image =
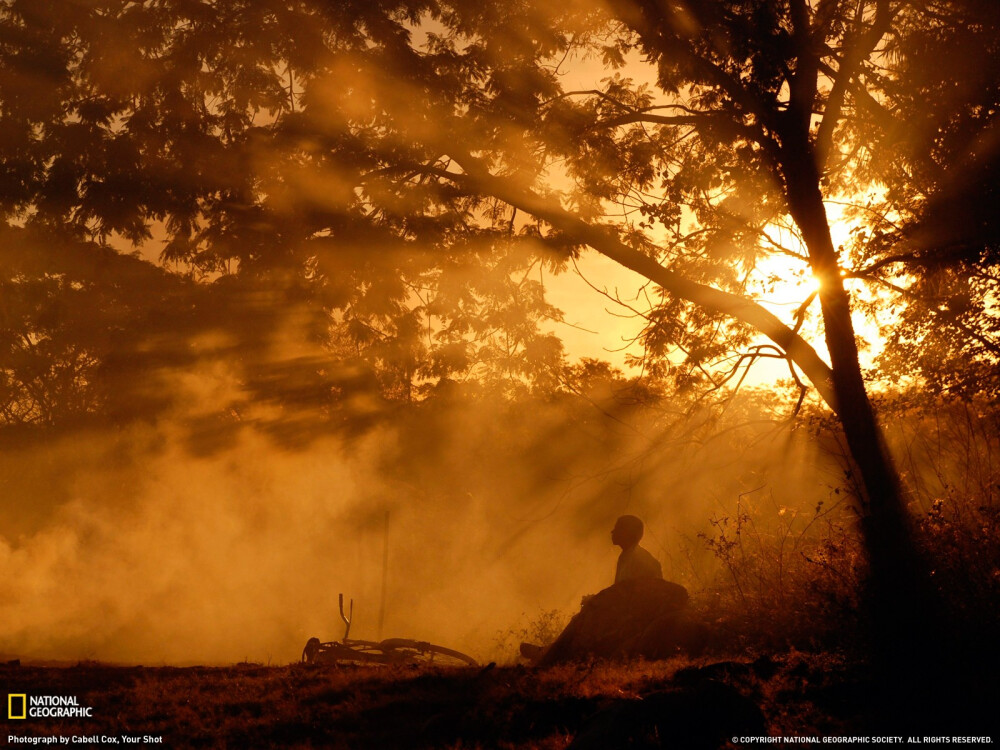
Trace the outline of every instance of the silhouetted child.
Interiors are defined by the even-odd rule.
[[[563,632],[549,647],[527,643],[520,645],[521,656],[535,662],[567,660],[579,649],[598,655],[604,652],[608,655],[628,649],[653,621],[679,612],[687,600],[687,592],[679,585],[663,581],[661,565],[647,550],[639,546],[644,530],[642,521],[635,516],[625,515],[618,518],[611,532],[611,542],[622,549],[617,563],[614,584],[598,594],[583,597],[579,614],[572,619]]]
[[[612,543],[622,548],[616,567],[615,583],[642,578],[663,579],[661,564],[648,551],[639,545],[644,532],[643,522],[636,516],[624,515],[618,518],[614,527],[611,532],[611,539]]]

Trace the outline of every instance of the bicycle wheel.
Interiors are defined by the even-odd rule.
[[[310,638],[303,650],[302,657],[302,663],[332,665],[349,663],[362,664],[392,664],[400,661],[399,656],[390,651],[387,653],[380,643],[374,642],[354,640],[346,641],[321,642],[318,638]]]
[[[431,643],[407,639],[396,638],[384,640],[379,644],[386,655],[404,661],[425,664],[433,664],[443,666],[478,666],[477,660],[461,652]]]

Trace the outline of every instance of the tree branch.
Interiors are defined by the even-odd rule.
[[[783,146],[787,146],[788,141],[798,141],[795,137],[789,137],[790,132],[808,133],[811,125],[812,113],[818,90],[818,57],[812,37],[809,22],[809,10],[805,0],[792,0],[790,8],[793,29],[792,36],[795,52],[794,70],[788,78],[789,96],[788,106],[784,120],[787,127],[782,129]],[[803,154],[798,154],[795,158],[802,158]]]
[[[651,0],[618,0],[612,3],[612,9],[622,22],[637,33],[647,51],[654,57],[667,57],[678,55],[713,85],[720,87],[736,105],[770,130],[776,130],[772,106],[743,84],[741,80],[696,50],[688,39],[674,31],[678,20],[673,16],[676,12],[667,4]],[[695,15],[703,26],[711,26],[712,15],[720,11],[718,3],[703,1],[689,5],[688,10]]]
[[[899,294],[907,299],[919,304],[936,318],[953,327],[971,339],[979,343],[995,356],[1000,356],[1000,345],[984,334],[978,332],[968,325],[962,322],[953,316],[946,315],[941,311],[930,305],[919,295],[912,292],[904,287],[894,284],[874,274],[857,272],[859,273],[848,273],[845,278],[856,278],[879,284]]]
[[[458,154],[453,151],[452,156],[466,174],[460,174],[442,170],[431,170],[434,174],[478,192],[494,196],[548,223],[577,241],[587,245],[623,266],[649,279],[671,294],[696,304],[709,311],[726,315],[747,324],[756,329],[776,344],[799,366],[831,408],[837,411],[830,367],[821,359],[812,346],[763,307],[750,299],[693,281],[661,265],[654,259],[622,243],[611,228],[589,224],[562,208],[557,202],[539,195],[507,178],[492,175],[470,154]]]
[[[871,27],[867,31],[863,31],[863,18],[866,2],[859,2],[854,22],[854,28],[838,67],[837,73],[816,138],[817,163],[821,171],[825,170],[833,144],[833,132],[840,118],[847,92],[863,61],[867,59],[889,27],[894,16],[889,10],[888,0],[878,0],[876,6],[876,16]]]
[[[705,120],[708,116],[690,115],[667,116],[641,112],[636,112],[595,122],[594,129],[601,127],[615,127],[626,124],[641,123],[665,125],[696,125]]]

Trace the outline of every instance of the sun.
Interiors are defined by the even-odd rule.
[[[615,366],[630,371],[623,361],[626,354],[641,356],[640,333],[647,321],[634,311],[644,311],[649,301],[642,291],[648,289],[648,280],[597,253],[584,253],[578,261],[575,273],[545,276],[547,300],[565,313],[565,318],[547,325],[547,329],[560,338],[569,359],[574,360],[585,357],[610,360]],[[809,266],[807,251],[798,234],[787,227],[775,225],[766,229],[769,239],[762,240],[762,252],[755,265],[748,273],[745,294],[775,315],[790,328],[794,329],[816,349],[821,358],[827,359],[818,294],[820,284]],[[769,385],[780,379],[789,379],[788,363],[782,360],[754,360],[752,371],[744,382],[749,385]],[[843,214],[843,206],[833,205],[827,208],[834,247],[847,247],[851,238],[852,223]],[[855,329],[862,338],[872,343],[870,353],[880,350],[881,333],[863,314],[854,315]],[[752,345],[773,343],[761,335]],[[854,283],[849,281],[849,291],[855,292]],[[603,299],[594,289],[604,291]]]
[[[828,361],[819,299],[820,283],[809,265],[807,249],[798,233],[788,227],[775,224],[766,229],[766,240],[762,244],[764,253],[748,276],[747,293],[759,304],[773,313],[814,347],[821,358]],[[852,320],[859,345],[862,366],[871,367],[882,350],[886,331],[891,325],[891,315],[881,313],[876,317],[861,311],[866,305],[853,304]],[[854,225],[849,217],[845,215],[847,202],[832,202],[827,205],[827,215],[833,244],[843,258],[851,242]],[[853,302],[881,302],[879,309],[892,307],[886,297],[886,289],[873,288],[858,279],[845,279],[845,285]],[[755,365],[755,372],[747,382],[762,384],[779,377],[788,377],[788,364],[771,362]],[[757,343],[766,343],[762,337]]]
[[[782,311],[790,310],[796,313],[803,304],[811,304],[820,288],[820,280],[813,274],[808,258],[808,251],[799,233],[787,224],[774,223],[764,230],[762,241],[763,257],[759,258],[748,278],[748,291],[754,299],[784,319]],[[839,251],[848,246],[851,239],[852,224],[844,214],[844,203],[827,204],[827,214],[833,246]]]

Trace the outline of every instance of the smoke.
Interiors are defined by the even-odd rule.
[[[827,494],[837,468],[810,437],[779,427],[745,427],[704,442],[719,425],[670,420],[661,409],[621,407],[600,386],[584,399],[548,396],[513,402],[467,394],[404,407],[392,420],[354,436],[321,435],[293,448],[264,431],[244,426],[227,445],[212,452],[192,450],[190,420],[176,419],[52,439],[7,450],[2,459],[4,537],[0,537],[0,652],[30,659],[89,659],[148,664],[223,663],[244,660],[286,663],[297,659],[308,637],[334,640],[343,634],[336,604],[339,592],[356,602],[352,638],[410,637],[438,642],[488,658],[497,633],[544,609],[573,610],[581,596],[611,584],[617,551],[607,536],[617,514],[636,513],[648,522],[644,545],[660,558],[668,576],[695,589],[711,576],[711,557],[696,538],[712,517],[731,512],[733,504],[805,508]],[[197,383],[203,400],[187,398],[190,411],[236,386],[215,364],[199,374],[185,373],[189,396]],[[379,632],[385,543],[388,548],[383,629]]]
[[[658,398],[600,366],[581,366],[568,373],[570,388],[510,386],[499,376],[441,386],[426,400],[388,402],[356,357],[329,346],[330,318],[296,295],[296,286],[229,282],[204,288],[212,305],[197,327],[158,326],[134,343],[142,365],[123,370],[107,400],[131,405],[129,421],[89,420],[86,427],[14,432],[0,457],[0,653],[22,658],[168,664],[295,661],[309,637],[334,640],[344,634],[337,607],[338,593],[355,601],[353,638],[410,637],[458,648],[484,660],[494,657],[496,636],[548,610],[574,611],[581,597],[611,584],[617,555],[608,534],[618,514],[636,513],[648,524],[644,545],[662,561],[666,575],[696,591],[712,584],[719,566],[698,533],[712,533],[711,520],[750,510],[758,517],[814,507],[840,480],[837,465],[806,430],[775,422],[766,398],[736,399],[723,414],[685,398]]]

